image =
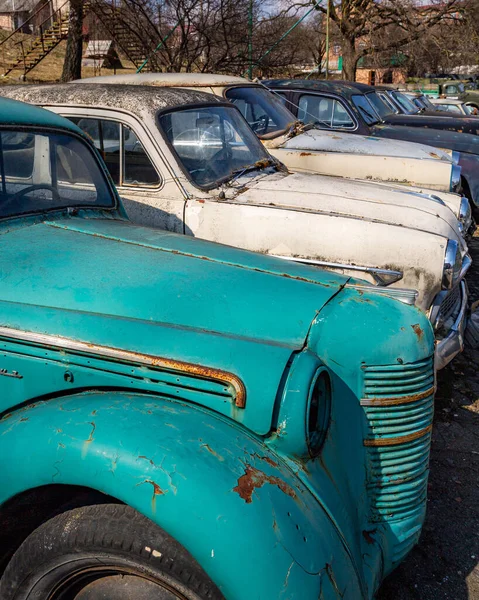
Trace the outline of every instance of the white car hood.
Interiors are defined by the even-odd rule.
[[[443,160],[449,162],[453,162],[450,154],[437,148],[417,143],[398,140],[374,138],[372,137],[340,132],[332,132],[313,129],[289,139],[283,143],[276,146],[273,140],[264,143],[267,147],[280,147],[286,149],[296,150],[332,152],[367,155],[374,156],[387,156],[392,157]]]
[[[323,213],[366,221],[375,221],[431,233],[458,240],[463,245],[463,240],[458,228],[457,220],[449,208],[433,201],[399,189],[391,189],[386,192],[379,186],[365,182],[344,180],[340,178],[301,173],[277,173],[271,175],[238,180],[239,187],[236,194],[227,194],[228,200],[238,203],[279,207],[286,209],[316,213]]]

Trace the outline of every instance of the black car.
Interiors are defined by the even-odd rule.
[[[362,83],[347,82],[367,97],[384,123],[395,125],[403,125],[413,127],[424,127],[479,135],[479,119],[472,117],[458,116],[446,113],[442,114],[435,110],[428,110],[420,111],[402,92],[381,87],[373,87]]]
[[[344,131],[374,137],[389,138],[415,142],[450,150],[456,153],[455,157],[462,169],[463,193],[470,198],[475,215],[479,215],[479,135],[447,128],[437,129],[423,122],[422,126],[412,126],[388,123],[379,115],[375,106],[371,101],[375,99],[375,91],[371,86],[365,86],[374,92],[373,98],[356,87],[360,85],[337,81],[313,80],[268,80],[262,82],[281,97],[291,112],[301,121],[314,124],[321,129]],[[479,133],[479,119],[472,119],[476,127],[475,133]],[[460,119],[465,126],[474,127],[468,123],[470,119]],[[428,119],[419,115],[407,117],[411,119]],[[404,118],[408,115],[389,115],[390,118]],[[447,118],[443,120],[450,124],[454,119]]]

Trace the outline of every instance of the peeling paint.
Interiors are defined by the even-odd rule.
[[[269,476],[260,470],[250,465],[246,465],[245,472],[238,480],[238,485],[232,490],[235,492],[248,504],[252,503],[253,491],[262,487],[267,483],[278,487],[284,493],[292,498],[296,498],[296,492],[286,483],[278,477],[274,476]]]

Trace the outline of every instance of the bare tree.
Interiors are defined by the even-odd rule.
[[[82,44],[83,6],[84,2],[81,0],[70,0],[69,30],[68,35],[66,52],[61,79],[61,81],[66,82],[81,78]]]
[[[385,53],[407,45],[420,38],[430,29],[446,18],[455,18],[455,15],[463,10],[465,0],[429,0],[427,6],[417,0],[329,0],[330,19],[341,44],[343,61],[343,79],[354,80],[358,63],[360,59],[373,54]],[[285,11],[291,14],[305,9],[311,3],[297,2],[291,4]],[[326,17],[328,0],[321,3],[317,0],[313,0],[317,10]],[[392,40],[389,36],[377,34],[386,31],[393,26],[396,33]]]

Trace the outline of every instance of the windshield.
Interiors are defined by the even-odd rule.
[[[114,208],[114,198],[94,155],[87,145],[75,137],[65,134],[8,129],[0,131],[0,218],[56,210],[61,208],[90,206]]]
[[[421,94],[420,99],[426,108],[432,110],[436,110],[437,107],[436,107],[426,95],[422,95]]]
[[[353,95],[352,100],[354,104],[368,125],[374,125],[380,122],[380,118],[375,109],[368,99],[365,95]]]
[[[285,132],[296,120],[293,114],[285,107],[283,103],[275,94],[260,87],[237,87],[227,90],[225,94],[227,99],[233,103],[240,111],[258,137],[274,137]]]
[[[379,96],[376,92],[372,92],[367,94],[368,99],[375,109],[378,115],[382,118],[397,112],[389,99],[388,99],[382,94]]]
[[[174,150],[182,166],[196,185],[201,188],[210,189],[229,179],[242,170],[253,166],[260,161],[270,163],[272,159],[239,113],[233,106],[211,106],[203,105],[197,108],[181,109],[159,115],[160,126]]]
[[[419,111],[413,102],[406,96],[400,92],[394,91],[393,90],[392,94],[394,98],[404,111],[407,114],[417,114]]]

